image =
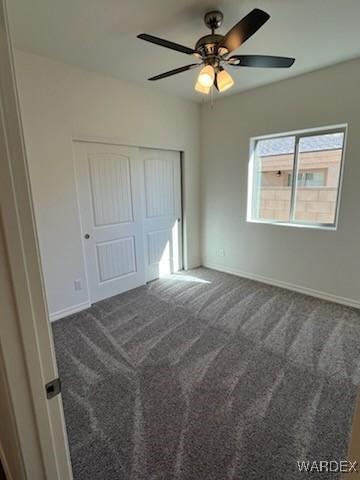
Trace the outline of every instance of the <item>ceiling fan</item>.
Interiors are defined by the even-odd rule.
[[[223,15],[221,11],[211,11],[205,14],[204,21],[211,33],[200,38],[193,49],[146,33],[138,34],[138,38],[170,49],[196,57],[201,63],[193,63],[149,78],[150,81],[158,80],[202,66],[194,90],[207,95],[213,85],[220,93],[234,86],[234,82],[230,74],[222,66],[241,67],[287,68],[294,64],[295,58],[261,55],[233,55],[229,57],[229,54],[238,48],[249,38],[270,18],[269,14],[259,9],[254,9],[223,36],[214,32],[222,25]]]

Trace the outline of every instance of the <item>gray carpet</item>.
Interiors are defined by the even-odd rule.
[[[75,480],[203,480],[298,479],[307,475],[298,471],[296,460],[345,459],[358,386],[360,382],[360,312],[356,310],[241,278],[201,268],[152,282],[148,285],[93,305],[90,309],[53,323],[57,358],[63,386],[63,400]],[[310,474],[311,478],[341,478],[336,474]]]

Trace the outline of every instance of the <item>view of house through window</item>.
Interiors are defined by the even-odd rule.
[[[320,132],[296,132],[292,135],[253,140],[254,144],[254,154],[250,161],[249,180],[249,196],[248,221],[257,221],[302,224],[335,227],[338,197],[338,191],[340,186],[345,134],[345,127]]]

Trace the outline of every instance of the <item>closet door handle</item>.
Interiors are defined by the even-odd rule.
[[[84,236],[85,239],[89,239],[90,237],[90,235],[86,233]]]

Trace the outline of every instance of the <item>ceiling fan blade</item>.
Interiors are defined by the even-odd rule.
[[[221,41],[221,46],[226,47],[229,53],[236,49],[246,41],[250,37],[270,18],[269,14],[259,9],[254,9],[234,26],[225,36],[222,42]]]
[[[165,78],[179,73],[184,72],[197,67],[201,65],[202,64],[190,64],[185,66],[157,75],[152,77],[147,80],[153,81]]]
[[[177,51],[190,55],[196,53],[196,51],[195,50],[185,46],[166,40],[148,34],[142,33],[137,36],[137,38],[144,40],[148,42],[152,43]]]
[[[287,68],[292,66],[295,61],[294,58],[274,56],[260,55],[234,55],[228,59],[230,65],[245,67],[273,68]]]

